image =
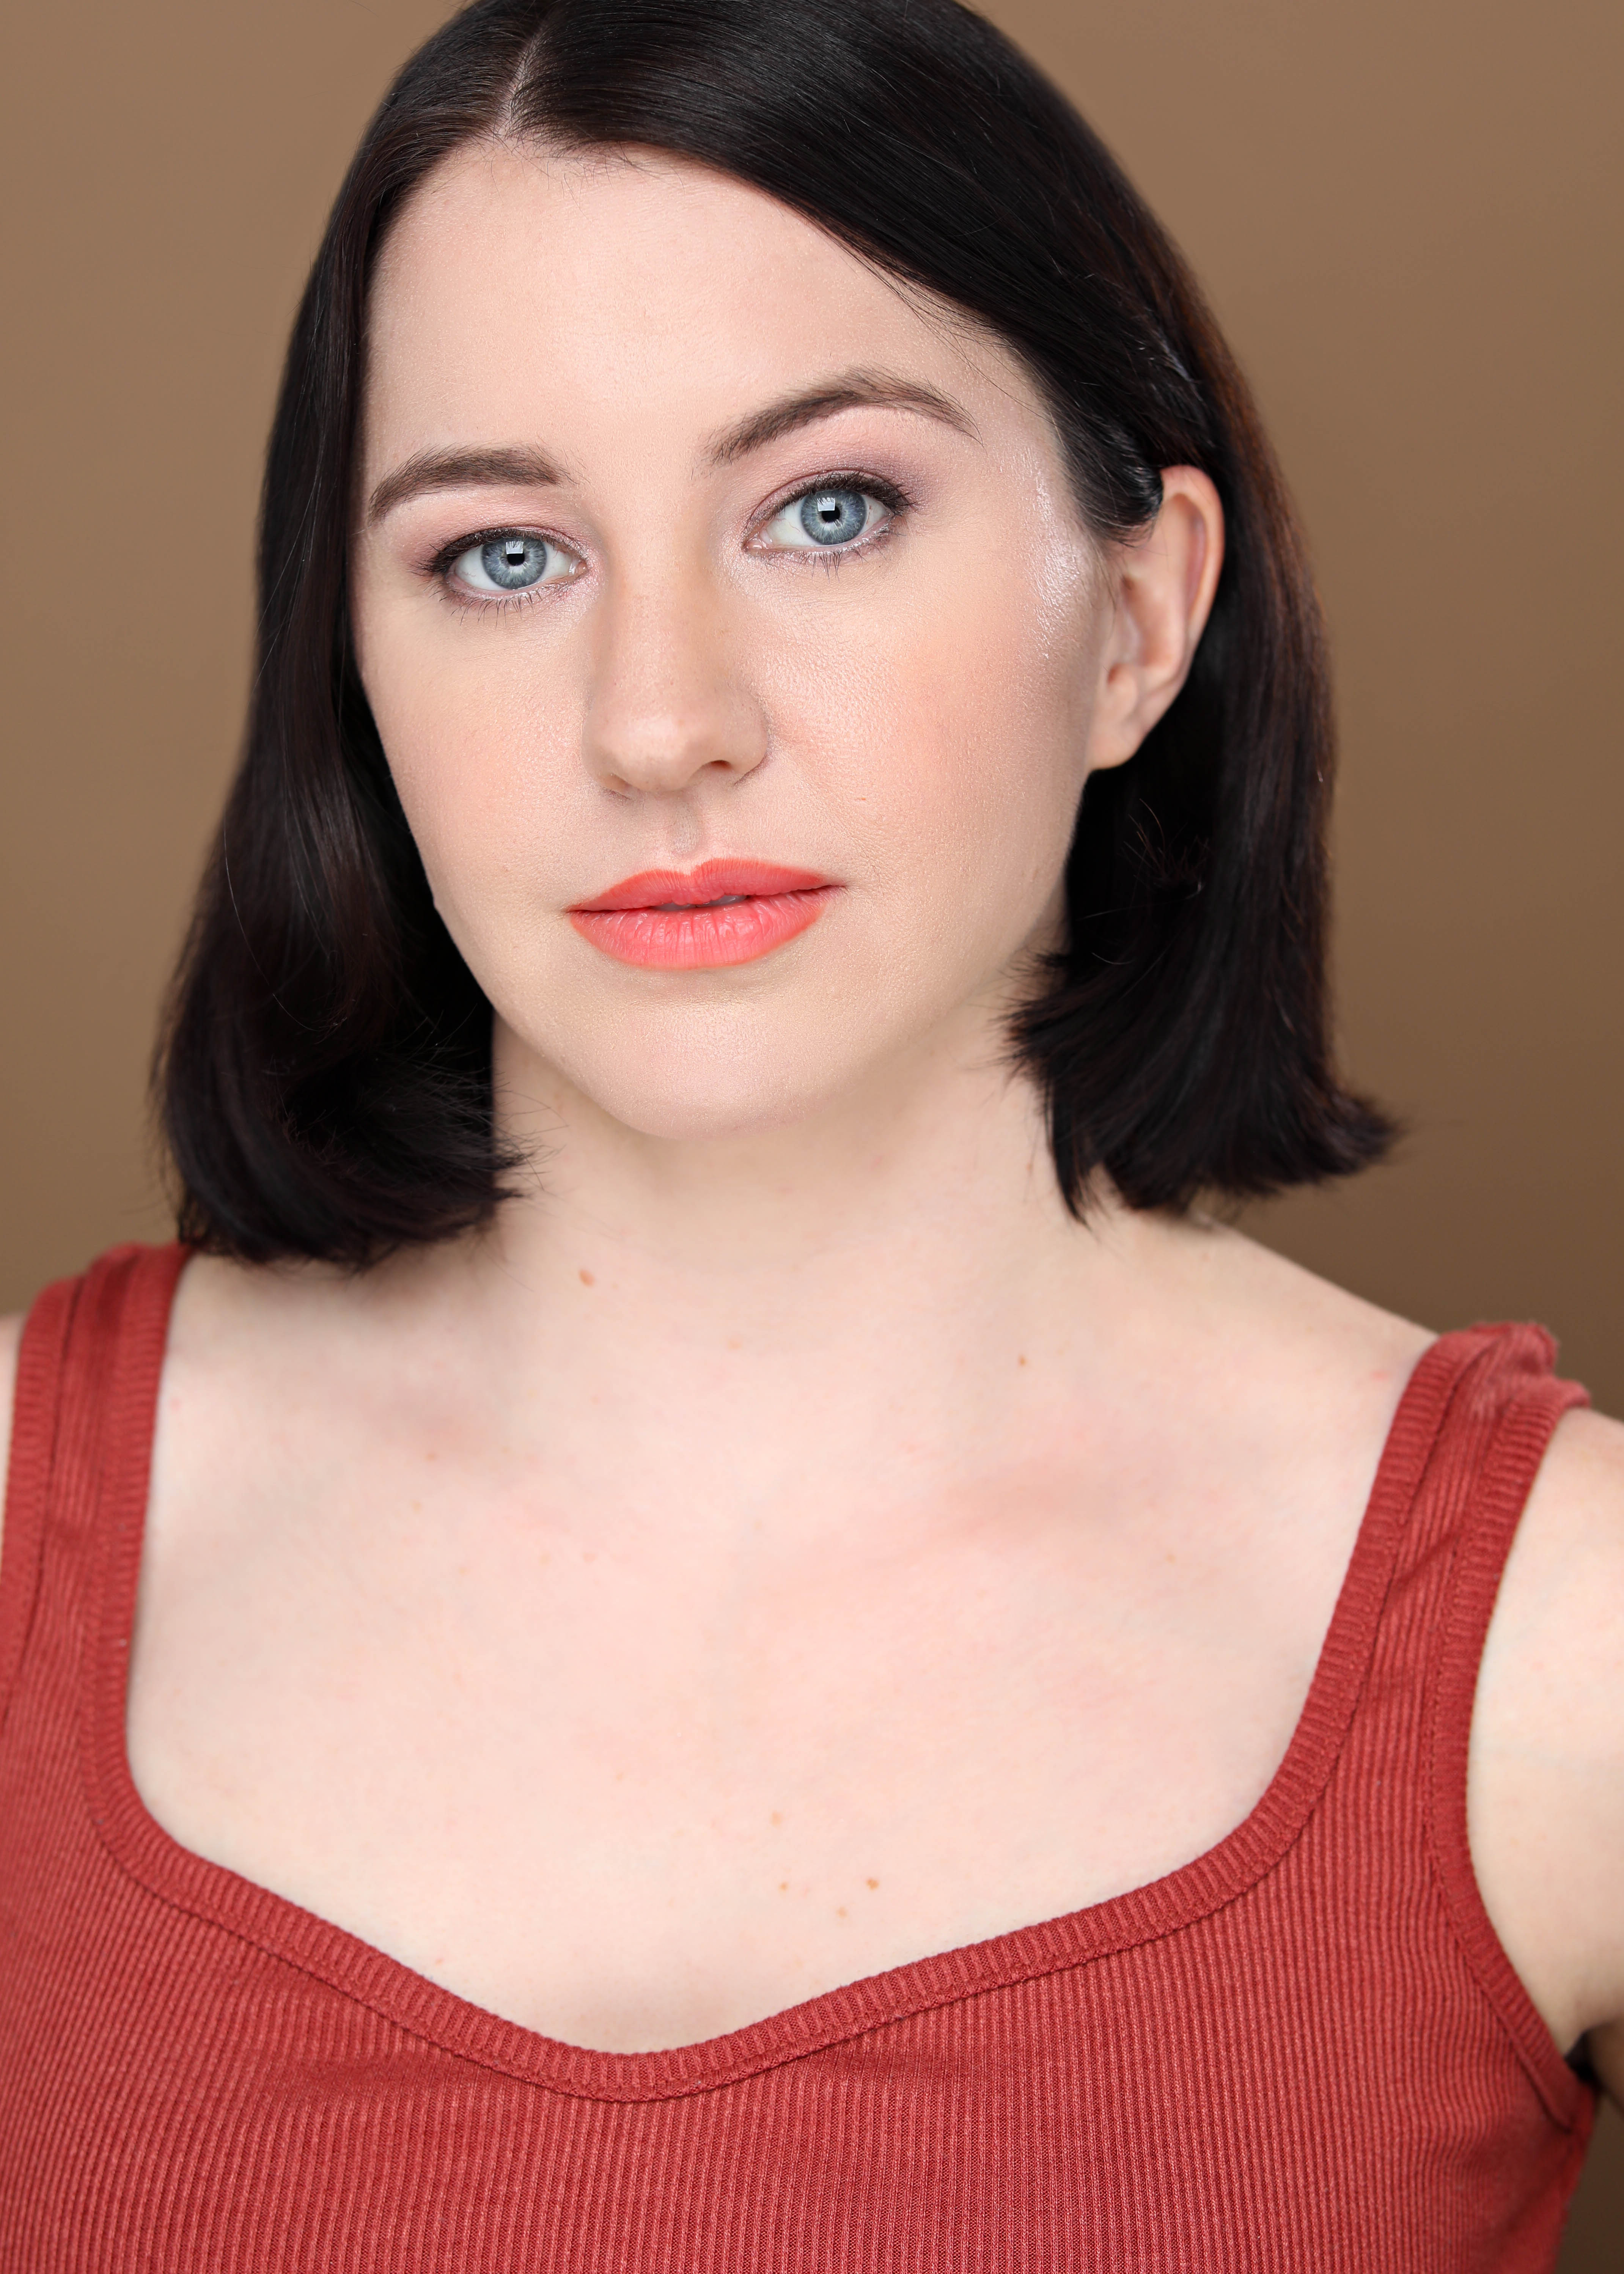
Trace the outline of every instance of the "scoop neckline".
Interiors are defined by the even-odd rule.
[[[625,2052],[575,2046],[485,2010],[330,1921],[184,1846],[150,1814],[135,1785],[125,1743],[127,1674],[147,1502],[157,1397],[174,1292],[190,1251],[179,1246],[150,1250],[137,1258],[106,1396],[95,1594],[87,1640],[92,1658],[82,1715],[82,1765],[91,1818],[115,1861],[154,1896],[279,1959],[417,2037],[483,2067],[582,2098],[617,2103],[665,2100],[718,2089],[932,2009],[1071,1969],[1169,1936],[1220,1909],[1260,1881],[1299,1837],[1328,1782],[1368,1667],[1406,1519],[1455,1384],[1476,1349],[1469,1336],[1440,1336],[1420,1353],[1401,1392],[1300,1716],[1279,1765],[1254,1807],[1226,1836],[1172,1872],[1089,1906],[868,1975],[721,2035],[672,2049]]]

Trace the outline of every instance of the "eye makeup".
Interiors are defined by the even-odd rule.
[[[751,516],[743,541],[744,549],[756,557],[790,557],[830,567],[843,560],[866,556],[890,540],[914,502],[896,480],[855,466],[802,478],[781,489]],[[588,565],[576,547],[549,530],[516,521],[460,531],[430,556],[418,572],[437,584],[447,600],[460,608],[508,613],[573,585]],[[479,555],[472,578],[457,576],[458,565]],[[767,533],[779,520],[787,523],[781,542],[768,542]],[[549,574],[556,561],[575,563],[565,574]],[[800,508],[797,527],[786,526],[795,508]]]

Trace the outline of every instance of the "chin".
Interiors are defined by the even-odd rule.
[[[746,1090],[725,1084],[653,1089],[645,1083],[628,1083],[623,1091],[593,1096],[592,1102],[623,1126],[648,1138],[684,1144],[724,1142],[753,1138],[813,1118],[828,1099],[754,1086]]]
[[[613,1048],[531,1047],[547,1073],[528,1079],[522,1059],[531,1053],[522,1042],[515,1054],[504,1051],[503,1084],[515,1105],[527,1096],[555,1096],[568,1121],[571,1092],[599,1114],[638,1134],[674,1143],[705,1143],[748,1139],[816,1118],[862,1083],[863,1068],[808,1036],[778,1032],[769,1035],[682,1036],[629,1030],[613,1035]]]

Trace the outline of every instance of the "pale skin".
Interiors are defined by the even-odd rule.
[[[493,1004],[499,1110],[535,1168],[488,1235],[400,1257],[365,1276],[194,1261],[182,1281],[166,1367],[131,1684],[130,1754],[142,1797],[170,1833],[498,2013],[573,2044],[628,2052],[706,2039],[860,1977],[1101,1900],[1193,1859],[1246,1815],[1290,1740],[1398,1397],[1428,1337],[1210,1222],[1133,1214],[1104,1191],[1082,1227],[1061,1206],[1032,1092],[1007,1070],[1002,1022],[1031,948],[1049,939],[1071,819],[1087,770],[1128,758],[1182,686],[1222,559],[1222,512],[1203,474],[1169,468],[1159,522],[1131,547],[1101,546],[1082,530],[1042,403],[1003,346],[906,296],[795,215],[736,184],[648,153],[579,160],[490,146],[455,155],[410,206],[387,247],[375,292],[353,590],[362,675],[442,915]],[[1491,1917],[1552,2034],[1624,2087],[1624,1428],[1583,1412],[1560,1425],[1507,1569],[1473,1716],[1471,1849]],[[813,867],[842,886],[813,929],[756,964],[661,973],[613,964],[568,925],[567,908],[628,874],[728,855]],[[838,567],[777,543],[783,504],[832,479],[907,501]],[[492,529],[545,537],[560,572],[523,603],[456,591],[427,564]],[[484,455],[417,495],[397,477],[445,452]]]

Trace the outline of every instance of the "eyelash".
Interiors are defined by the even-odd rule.
[[[843,561],[874,551],[889,540],[898,523],[912,510],[914,500],[894,482],[860,470],[847,469],[823,474],[810,482],[802,482],[771,502],[755,516],[749,536],[754,537],[787,507],[822,489],[840,486],[860,489],[883,505],[892,518],[873,537],[861,537],[846,546],[823,548],[780,548],[780,557],[832,573]],[[574,550],[546,531],[508,523],[472,530],[449,541],[426,563],[426,573],[439,584],[446,599],[462,610],[509,615],[551,595],[559,587],[542,584],[500,600],[453,587],[449,579],[456,561],[473,547],[511,535],[538,536],[568,553]]]
[[[859,469],[849,468],[826,472],[810,482],[801,482],[769,503],[756,516],[751,531],[752,537],[766,528],[786,508],[822,490],[841,488],[858,490],[877,501],[893,518],[874,536],[861,536],[848,546],[823,548],[782,548],[780,556],[803,567],[817,566],[831,573],[844,561],[878,549],[889,540],[898,525],[913,508],[914,500],[896,483]]]
[[[464,612],[511,615],[519,609],[548,597],[557,587],[545,585],[517,591],[503,600],[451,585],[451,572],[457,560],[473,547],[515,535],[538,537],[568,554],[575,550],[546,531],[506,523],[476,529],[457,537],[442,548],[427,563],[426,573],[438,583],[447,601]]]

